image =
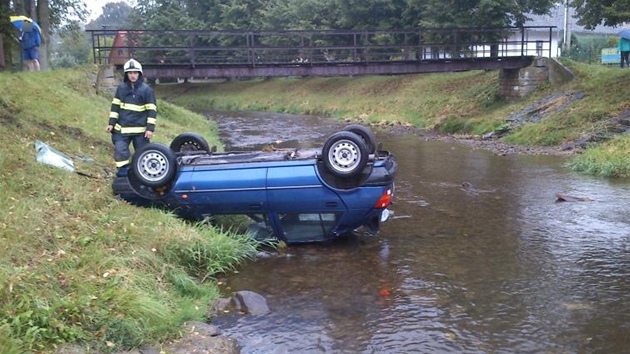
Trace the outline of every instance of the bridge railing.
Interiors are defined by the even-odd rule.
[[[524,56],[553,56],[553,26],[530,26],[526,27],[485,28],[422,28],[406,30],[337,30],[317,31],[295,30],[271,31],[209,31],[187,30],[88,30],[92,37],[94,60],[96,64],[120,65],[130,58],[138,59],[143,65],[234,66],[312,65],[374,63],[397,61],[422,61]]]

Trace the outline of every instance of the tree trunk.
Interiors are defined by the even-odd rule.
[[[33,20],[37,21],[36,1],[37,0],[28,0],[28,4],[27,9],[29,11],[29,15],[27,15],[33,19]]]
[[[4,45],[3,41],[4,35],[4,34],[0,33],[0,72],[6,71],[5,70],[5,64]]]
[[[22,15],[26,16],[27,15],[25,3],[26,0],[15,0],[14,3],[15,10],[17,15]]]
[[[49,60],[50,36],[49,37],[50,29],[50,17],[49,0],[38,0],[38,7],[37,5],[38,13],[39,23],[42,30],[42,44],[39,51],[40,62],[40,66],[41,70],[45,70],[49,68]]]
[[[10,0],[0,0],[0,71],[4,71],[7,70],[7,64],[10,69],[12,65],[11,50],[11,46],[13,45],[12,40],[11,34],[16,31],[12,24],[10,23],[9,18],[11,13],[10,8]]]
[[[0,71],[6,70],[5,58],[5,54],[9,53],[7,48],[5,51],[5,38],[10,39],[9,35],[13,29],[11,24],[9,22],[9,17],[10,11],[9,4],[9,0],[0,0],[0,56]]]

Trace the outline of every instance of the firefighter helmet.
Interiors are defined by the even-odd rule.
[[[141,64],[137,61],[133,59],[129,59],[124,65],[124,71],[125,73],[130,72],[138,72],[142,75],[142,68]]]

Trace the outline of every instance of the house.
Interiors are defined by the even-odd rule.
[[[531,56],[557,57],[561,56],[561,46],[564,41],[565,27],[569,35],[574,34],[609,35],[616,35],[619,29],[600,25],[593,30],[589,30],[577,24],[577,19],[573,17],[574,9],[569,7],[567,22],[565,25],[565,7],[563,3],[553,8],[548,15],[529,15],[530,19],[524,23],[524,31],[516,28],[498,43],[498,51],[501,56],[518,56],[522,55]],[[487,46],[477,46],[471,49],[477,56],[486,57],[491,56],[492,50]]]
[[[563,3],[551,10],[550,15],[530,15],[531,19],[524,24],[526,26],[555,26],[551,34],[551,57],[557,57],[561,56],[561,45],[564,41],[565,29],[565,7]],[[586,34],[615,35],[620,30],[617,28],[600,25],[593,30],[589,30],[577,24],[577,20],[574,16],[574,9],[569,7],[567,22],[566,27],[569,33]],[[538,40],[548,41],[550,35],[547,29],[544,31],[528,31],[528,42],[534,43]]]
[[[129,32],[122,30],[118,30],[115,36],[112,44],[112,48],[108,56],[108,64],[113,65],[118,65],[122,66],[125,62],[134,56],[133,48],[137,46],[138,40],[137,38],[130,38]]]

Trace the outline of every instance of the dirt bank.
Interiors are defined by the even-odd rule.
[[[393,134],[413,134],[425,140],[443,141],[460,143],[475,149],[483,149],[491,151],[499,155],[523,154],[540,155],[556,155],[569,156],[581,153],[590,142],[599,141],[598,134],[594,133],[582,137],[577,141],[567,142],[561,146],[528,146],[504,143],[501,139],[515,129],[526,123],[536,123],[546,118],[550,115],[566,109],[576,102],[584,98],[585,94],[581,92],[565,91],[555,91],[518,111],[511,114],[506,119],[507,126],[501,132],[492,132],[483,136],[461,135],[447,135],[432,131],[417,130],[410,126],[402,124],[386,124],[382,126]],[[610,131],[623,132],[627,131],[627,126],[619,123],[620,117],[611,117],[609,125],[622,125],[625,129],[606,129]]]
[[[491,139],[485,140],[480,138],[470,137],[446,136],[434,133],[418,133],[418,136],[426,140],[431,140],[453,142],[463,144],[474,149],[481,149],[488,150],[496,154],[501,156],[517,154],[540,155],[570,156],[581,153],[583,150],[580,148],[565,149],[561,147],[533,146],[525,146],[505,143],[497,139]]]
[[[526,146],[506,143],[497,138],[484,139],[481,137],[458,135],[447,135],[432,131],[421,130],[408,126],[396,124],[397,125],[390,125],[380,126],[381,129],[385,129],[389,133],[395,135],[414,135],[426,141],[439,141],[462,144],[474,149],[484,149],[503,156],[516,154],[543,155],[570,156],[582,153],[584,149],[577,147],[568,148],[559,146],[548,147],[550,146]]]

